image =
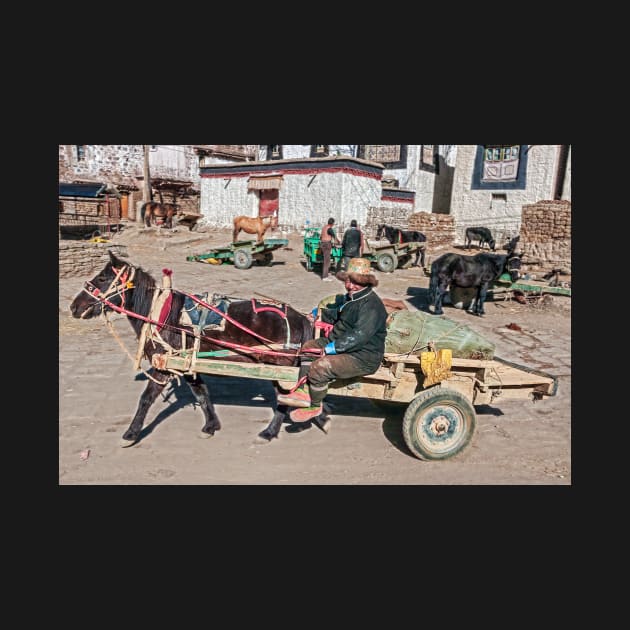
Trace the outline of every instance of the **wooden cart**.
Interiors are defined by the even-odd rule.
[[[473,405],[494,404],[506,399],[539,399],[557,394],[557,378],[549,374],[497,358],[490,360],[453,358],[451,350],[444,349],[403,355],[387,354],[377,372],[357,379],[333,381],[328,393],[342,396],[359,397],[407,405],[402,424],[403,437],[411,452],[421,460],[441,460],[449,458],[462,451],[470,442],[475,431],[476,417]],[[153,356],[153,367],[174,370],[183,374],[199,373],[277,381],[282,388],[289,390],[298,382],[299,367],[284,367],[261,364],[248,364],[222,360],[231,351],[221,350],[209,353],[162,354]]]
[[[411,242],[399,244],[392,244],[386,241],[370,243],[366,241],[366,248],[362,256],[367,259],[378,268],[380,272],[390,273],[399,268],[403,269],[411,266],[413,257],[418,249],[425,247],[426,243]],[[314,269],[315,265],[321,265],[323,261],[320,245],[320,236],[321,228],[306,228],[303,244],[303,253],[306,260],[306,268],[309,272]],[[344,252],[341,247],[333,246],[331,252],[331,266],[338,270]]]
[[[410,267],[418,249],[425,248],[427,243],[421,242],[409,242],[392,244],[388,242],[379,244],[372,244],[367,241],[368,248],[362,256],[372,261],[381,272],[389,273],[398,268],[403,269]]]
[[[187,257],[186,261],[195,261],[216,264],[220,264],[232,262],[234,266],[240,269],[249,269],[255,260],[257,264],[264,266],[272,265],[273,257],[273,251],[277,249],[288,245],[288,239],[266,239],[260,242],[252,241],[237,241],[226,246],[214,249],[202,254],[192,255]]]

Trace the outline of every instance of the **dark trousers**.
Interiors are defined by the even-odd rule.
[[[320,241],[320,247],[322,254],[323,259],[322,268],[322,280],[328,276],[331,261],[332,241]]]
[[[308,374],[308,382],[312,405],[320,404],[326,396],[329,383],[337,379],[349,379],[371,373],[375,372],[378,368],[380,363],[373,368],[369,366],[352,354],[341,354],[337,355],[326,355],[315,360],[311,365]]]

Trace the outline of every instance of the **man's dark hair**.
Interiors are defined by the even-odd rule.
[[[328,224],[330,225],[334,224],[335,220],[334,218],[330,217],[328,220]]]
[[[354,220],[351,220],[350,226],[353,227],[357,227],[357,221],[353,219]]]

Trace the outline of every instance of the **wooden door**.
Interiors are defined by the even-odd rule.
[[[272,225],[277,226],[278,221],[279,201],[279,189],[270,189],[268,190],[260,190],[259,215],[262,218],[270,216],[275,217],[272,221]]]

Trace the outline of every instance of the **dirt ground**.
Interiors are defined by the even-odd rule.
[[[256,435],[270,422],[275,397],[269,381],[205,376],[223,427],[210,439],[202,439],[203,416],[186,385],[168,387],[149,412],[141,440],[130,448],[121,448],[122,439],[147,381],[143,374],[135,372],[126,350],[135,355],[136,346],[130,325],[121,315],[113,316],[115,337],[101,319],[80,321],[71,317],[68,306],[87,278],[78,277],[59,280],[59,485],[358,485],[571,485],[571,297],[557,296],[526,304],[498,297],[486,303],[486,316],[479,318],[446,304],[444,316],[469,325],[496,345],[496,356],[522,365],[543,370],[559,378],[558,394],[540,401],[502,400],[496,407],[476,406],[477,428],[471,444],[456,457],[440,462],[423,462],[410,453],[400,432],[404,406],[375,404],[369,400],[329,396],[332,425],[327,435],[315,427],[294,435],[282,429],[278,440],[262,444]],[[240,270],[231,265],[215,265],[187,261],[185,257],[227,244],[231,238],[229,230],[207,232],[171,231],[141,228],[132,225],[111,239],[125,246],[128,260],[160,279],[163,267],[173,269],[173,286],[189,292],[207,292],[247,298],[262,296],[283,300],[302,312],[309,312],[323,297],[344,291],[341,281],[322,282],[318,273],[305,270],[301,234],[267,233],[266,238],[289,238],[289,246],[275,251],[273,265]],[[387,274],[377,271],[379,296],[404,301],[410,309],[426,310],[428,279],[418,267]],[[428,248],[428,256],[433,259],[446,251]]]

